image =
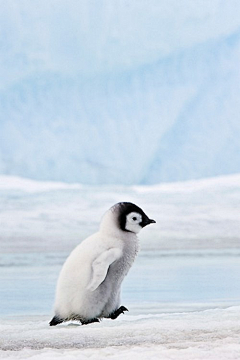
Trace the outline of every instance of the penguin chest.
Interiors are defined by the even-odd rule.
[[[120,286],[121,283],[131,267],[132,266],[137,254],[137,246],[135,246],[131,248],[133,249],[126,249],[128,250],[123,252],[123,256],[110,265],[107,275],[106,280],[109,279],[114,287],[116,286]]]

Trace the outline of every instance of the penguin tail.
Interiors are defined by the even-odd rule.
[[[50,326],[55,326],[63,322],[63,319],[61,319],[57,316],[54,316],[50,322],[49,323]]]

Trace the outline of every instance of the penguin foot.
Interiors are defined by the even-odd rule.
[[[97,318],[92,318],[94,319],[85,320],[81,320],[82,325],[86,325],[92,323],[99,322],[101,321]]]
[[[49,323],[50,326],[55,326],[63,322],[64,320],[59,318],[58,316],[54,316],[50,322]]]
[[[114,319],[116,319],[120,314],[124,314],[125,311],[129,311],[126,307],[122,306],[120,308],[116,310],[112,313],[110,314],[109,318]]]

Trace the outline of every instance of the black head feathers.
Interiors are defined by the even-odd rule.
[[[122,231],[131,231],[127,229],[126,230],[126,226],[127,216],[132,213],[136,213],[141,215],[141,221],[139,224],[142,228],[149,224],[157,222],[154,220],[149,218],[144,212],[141,208],[134,204],[130,202],[121,202],[115,205],[119,210],[119,225]]]

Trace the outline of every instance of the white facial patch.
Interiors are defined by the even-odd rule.
[[[125,229],[132,232],[137,233],[142,229],[142,226],[140,224],[142,221],[142,215],[138,213],[134,212],[132,212],[126,216],[126,222]]]

